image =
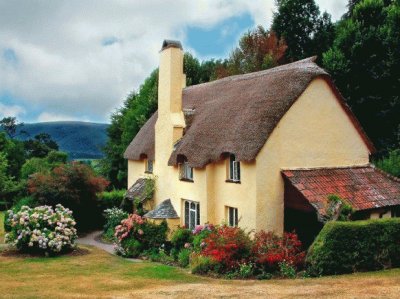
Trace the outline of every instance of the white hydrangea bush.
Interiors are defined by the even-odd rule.
[[[6,243],[16,247],[19,250],[29,252],[42,252],[48,254],[57,254],[75,248],[75,241],[77,238],[77,231],[75,228],[76,223],[72,215],[72,211],[59,204],[54,209],[50,206],[42,206],[31,208],[27,206],[23,206],[19,211],[15,213],[11,210],[8,211],[8,217],[6,221],[10,228],[10,230],[5,236]]]

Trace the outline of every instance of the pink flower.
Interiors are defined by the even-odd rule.
[[[191,244],[189,243],[185,243],[184,247],[186,248],[190,248]]]
[[[142,229],[139,229],[138,232],[139,235],[143,235],[144,233]]]

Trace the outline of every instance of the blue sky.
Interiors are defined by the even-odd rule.
[[[159,0],[135,1],[105,0],[74,0],[64,1],[16,0],[12,1],[0,0],[0,118],[6,116],[16,116],[20,121],[29,122],[65,120],[76,120],[100,122],[108,122],[111,113],[120,106],[128,93],[138,88],[143,81],[158,64],[158,55],[163,39],[177,39],[181,41],[185,50],[190,52],[200,59],[225,58],[236,45],[239,38],[243,33],[259,24],[265,26],[269,26],[274,8],[274,0],[200,0],[196,1],[178,0],[171,2]],[[336,20],[344,13],[347,0],[316,0],[322,10],[327,10]]]

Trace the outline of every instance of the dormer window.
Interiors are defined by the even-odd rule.
[[[148,173],[153,173],[153,160],[147,159],[146,162],[145,172]]]
[[[232,182],[236,182],[236,183],[240,182],[240,162],[236,160],[236,159],[235,155],[231,154],[229,157],[229,168],[228,177],[228,181]]]
[[[188,162],[186,161],[182,162],[184,163],[179,164],[180,172],[180,180],[184,181],[188,181],[193,182],[193,168],[189,166]]]

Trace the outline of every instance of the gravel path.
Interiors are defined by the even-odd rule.
[[[77,243],[79,244],[88,245],[94,246],[103,250],[111,254],[115,255],[114,248],[113,244],[108,244],[100,241],[101,237],[102,231],[95,231],[93,232],[88,234],[82,237],[77,239]],[[127,258],[125,259],[134,262],[141,262],[143,261],[139,259]]]

